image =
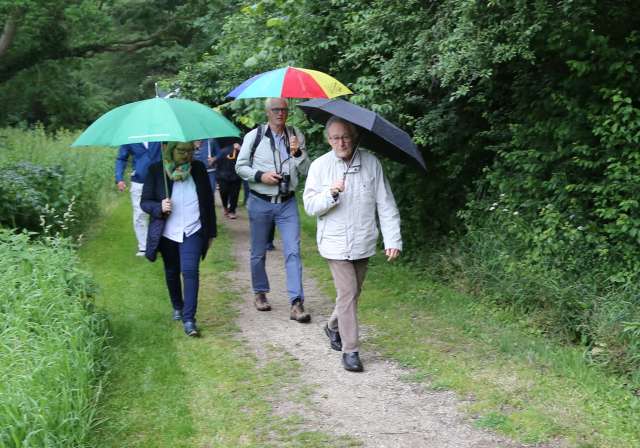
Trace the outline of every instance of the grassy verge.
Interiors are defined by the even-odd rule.
[[[585,364],[582,350],[556,343],[537,334],[522,317],[481,303],[434,282],[424,272],[400,263],[388,265],[382,257],[374,257],[371,262],[359,309],[360,320],[376,329],[364,345],[364,350],[375,349],[407,366],[412,368],[411,380],[428,380],[433,388],[452,389],[465,399],[465,410],[478,426],[491,428],[523,442],[539,442],[563,438],[572,447],[623,447],[640,446],[640,400],[629,391],[622,379],[607,374]],[[303,216],[303,252],[305,268],[318,278],[330,296],[335,294],[326,262],[317,254],[315,242],[315,221],[311,218]]]
[[[106,323],[103,317],[93,312],[91,298],[93,285],[89,277],[79,269],[76,254],[66,240],[30,241],[26,234],[17,235],[5,230],[0,231],[0,357],[0,446],[8,448],[29,447],[84,447],[93,422],[96,401],[101,389],[101,374],[103,370],[103,352],[106,341]]]
[[[287,446],[296,447],[355,446],[351,441],[303,429],[301,415],[282,417],[273,414],[271,398],[288,384],[296,381],[295,364],[276,355],[265,365],[260,365],[237,337],[238,330],[233,323],[237,313],[233,304],[239,297],[226,282],[234,270],[230,238],[223,227],[201,269],[201,286],[198,320],[203,336],[197,340],[184,337],[181,325],[170,320],[170,306],[165,287],[161,260],[153,264],[133,256],[135,248],[128,198],[122,197],[111,214],[89,239],[81,254],[101,286],[97,305],[110,314],[112,338],[111,372],[103,401],[97,414],[101,422],[94,434],[92,447],[246,447]]]

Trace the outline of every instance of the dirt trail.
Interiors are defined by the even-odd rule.
[[[294,412],[304,416],[307,429],[321,431],[337,436],[349,436],[361,442],[364,447],[387,448],[395,447],[448,448],[478,448],[523,446],[476,428],[461,415],[457,408],[461,401],[451,392],[433,391],[400,379],[409,373],[394,363],[366,350],[360,354],[365,368],[365,373],[351,373],[344,370],[341,364],[341,354],[330,349],[323,328],[332,310],[332,300],[322,294],[308,273],[304,272],[305,308],[313,315],[311,324],[301,324],[290,320],[285,281],[281,244],[276,240],[277,251],[267,252],[267,267],[272,291],[268,296],[273,309],[269,312],[258,312],[253,305],[249,266],[249,228],[245,210],[241,209],[236,221],[222,217],[234,240],[234,253],[238,266],[233,285],[245,299],[238,304],[240,313],[238,323],[243,337],[259,359],[266,362],[272,356],[292,356],[300,365],[301,384],[292,384],[292,391],[302,388],[309,392],[306,400],[287,400],[287,391],[275,391],[274,406],[277,412],[284,415]],[[362,329],[362,338],[366,340],[367,328]]]

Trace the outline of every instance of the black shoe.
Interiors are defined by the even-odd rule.
[[[183,317],[182,314],[182,310],[173,309],[172,319],[175,321],[181,321]]]
[[[191,337],[195,337],[199,336],[199,333],[194,321],[185,321],[184,324],[184,331],[186,335]]]
[[[324,329],[325,334],[326,334],[330,341],[330,345],[333,350],[340,351],[342,350],[342,346],[341,339],[339,332],[330,329],[327,324]]]
[[[274,244],[272,243],[274,242],[271,242],[267,244],[266,250],[269,251],[274,251],[276,249]]]
[[[342,362],[345,370],[356,372],[363,372],[363,367],[361,361],[360,361],[358,352],[354,352],[350,353],[343,353]]]

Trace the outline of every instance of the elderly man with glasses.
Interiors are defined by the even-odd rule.
[[[303,196],[305,211],[310,215],[317,217],[317,241],[320,254],[327,259],[332,274],[337,295],[335,308],[324,330],[329,339],[331,348],[342,352],[342,363],[346,370],[359,372],[363,370],[359,355],[359,338],[357,314],[357,303],[365,277],[369,258],[375,254],[379,232],[376,220],[377,213],[383,237],[387,260],[392,261],[398,257],[402,248],[399,213],[390,186],[384,175],[379,161],[372,153],[357,148],[357,132],[353,124],[334,116],[329,119],[325,128],[325,134],[332,150],[315,160],[310,166]]]
[[[278,228],[282,241],[285,264],[287,289],[290,306],[290,319],[303,323],[309,322],[311,318],[304,308],[304,295],[302,283],[302,266],[300,254],[300,224],[295,193],[299,175],[305,175],[310,163],[305,148],[304,136],[298,129],[286,126],[289,111],[286,99],[280,98],[268,98],[265,104],[268,123],[257,127],[246,135],[237,158],[236,171],[241,178],[249,181],[250,193],[248,205],[251,239],[251,250],[250,263],[255,306],[258,311],[268,311],[272,309],[265,295],[271,290],[265,267],[267,249],[271,227],[274,221]]]

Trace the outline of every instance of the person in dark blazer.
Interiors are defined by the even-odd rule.
[[[192,160],[194,148],[192,142],[182,143],[171,142],[164,148],[164,161],[151,165],[143,187],[141,202],[142,209],[151,216],[147,238],[146,257],[151,261],[155,261],[159,251],[163,260],[167,287],[173,308],[173,320],[183,320],[184,331],[189,336],[199,336],[195,318],[198,298],[199,280],[199,261],[204,259],[213,239],[217,233],[215,211],[213,205],[213,195],[206,168],[200,161]]]

